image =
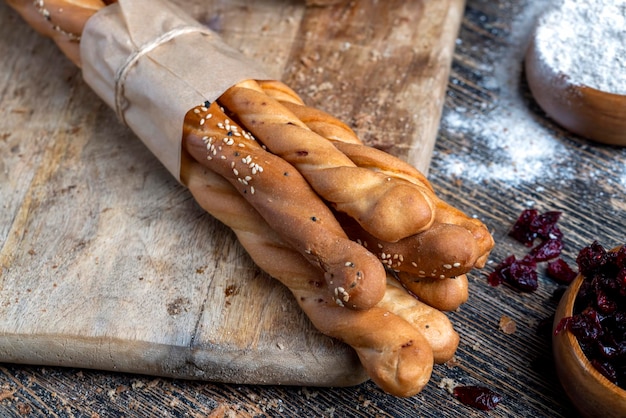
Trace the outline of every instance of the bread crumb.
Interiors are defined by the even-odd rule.
[[[449,378],[444,378],[439,382],[438,387],[444,389],[446,389],[452,395],[454,388],[459,385],[453,379]]]
[[[499,326],[500,330],[505,334],[512,334],[516,332],[516,323],[509,317],[505,315],[503,315],[500,319]]]

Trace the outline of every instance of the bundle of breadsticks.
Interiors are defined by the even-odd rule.
[[[365,145],[346,124],[320,110],[308,106],[292,89],[278,81],[244,75],[230,85],[211,84],[218,74],[204,73],[215,93],[185,108],[173,129],[178,141],[173,148],[150,142],[163,131],[172,130],[172,121],[163,121],[158,109],[168,103],[143,87],[132,89],[127,72],[136,70],[152,86],[153,72],[180,73],[176,62],[169,67],[153,55],[150,60],[159,62],[159,68],[146,70],[139,61],[144,54],[169,46],[166,56],[182,49],[186,55],[197,49],[197,43],[187,48],[182,38],[195,31],[194,42],[219,42],[208,30],[187,24],[192,18],[181,17],[184,23],[152,39],[143,39],[119,68],[100,70],[95,76],[86,69],[98,66],[92,62],[110,54],[93,48],[104,38],[105,47],[130,44],[129,40],[116,38],[117,27],[130,17],[123,14],[125,3],[144,8],[141,1],[59,0],[6,0],[33,28],[52,39],[83,72],[86,80],[155,153],[190,192],[202,208],[229,227],[258,266],[287,287],[318,330],[353,347],[371,379],[385,391],[396,396],[410,396],[419,392],[429,380],[434,364],[449,361],[457,349],[459,338],[445,312],[457,309],[468,297],[467,272],[484,266],[494,241],[484,225],[438,198],[426,177],[412,166],[387,153]],[[163,5],[164,15],[185,13],[161,0],[149,0],[150,11]],[[221,46],[214,48],[220,59],[238,60],[237,54]],[[193,62],[218,61],[216,56],[192,56]],[[136,113],[143,113],[141,124],[133,121]],[[182,85],[196,86],[196,81],[183,80]],[[163,82],[155,90],[173,88]],[[114,82],[107,92],[107,76]],[[177,96],[182,92],[174,90],[170,96]]]

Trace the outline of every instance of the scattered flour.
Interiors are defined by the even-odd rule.
[[[501,181],[513,187],[523,184],[554,182],[565,185],[581,177],[580,167],[575,166],[573,153],[582,151],[566,146],[559,129],[550,125],[531,109],[528,97],[524,97],[521,86],[523,58],[537,21],[550,2],[537,2],[530,0],[518,3],[519,12],[510,24],[510,32],[506,39],[507,45],[490,48],[485,47],[482,56],[484,70],[488,78],[480,83],[491,91],[497,91],[497,101],[490,109],[446,108],[442,120],[442,128],[451,135],[461,136],[470,143],[470,149],[455,153],[441,153],[437,155],[438,170],[444,174],[469,182],[480,183],[490,181]],[[611,169],[616,182],[622,189],[626,189],[626,169],[621,159]],[[606,176],[599,171],[588,170],[585,174],[592,180],[594,175]],[[487,148],[482,152],[475,151],[479,147]]]

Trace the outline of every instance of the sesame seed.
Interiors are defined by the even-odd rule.
[[[411,264],[413,267],[417,268],[417,263],[415,262],[411,262]]]
[[[206,119],[202,118],[199,123],[201,126],[204,125],[205,121],[205,120]]]
[[[209,115],[208,113],[205,117],[205,119],[209,119],[212,118],[213,115],[209,113]]]
[[[207,107],[203,106],[200,107],[201,111],[205,112],[209,109]]]
[[[355,266],[353,262],[349,261],[348,260],[345,264],[346,267],[353,267]]]
[[[199,114],[200,113],[200,109],[196,108],[192,111],[196,114]]]
[[[239,173],[237,169],[233,168],[233,170],[232,170],[236,177],[237,176],[238,176]]]
[[[452,265],[448,264],[444,264],[443,267],[445,269],[452,269]]]
[[[248,176],[247,176],[243,179],[247,181],[253,180],[252,179],[252,177]]]
[[[250,187],[251,193],[252,194],[256,193],[255,192],[255,190],[254,186],[252,186]]]
[[[382,249],[383,247],[383,245],[379,243],[377,245],[379,249]]]
[[[461,263],[457,262],[456,261],[453,265],[453,267],[457,268],[461,266]]]

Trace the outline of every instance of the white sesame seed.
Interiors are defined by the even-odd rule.
[[[453,267],[457,268],[461,266],[461,263],[457,262],[456,261],[453,265]]]
[[[443,267],[445,269],[452,269],[452,265],[448,264],[444,264]]]
[[[415,262],[411,262],[411,264],[413,267],[417,268],[417,263]]]
[[[251,193],[252,194],[256,193],[255,192],[255,190],[254,186],[252,186],[250,187]]]
[[[205,121],[204,117],[202,120],[201,118],[199,123],[201,126],[204,125]]]
[[[200,109],[196,108],[192,111],[196,114],[199,114],[200,113]]]
[[[237,176],[238,176],[239,173],[237,169],[233,168],[233,170],[232,170],[236,177]]]

